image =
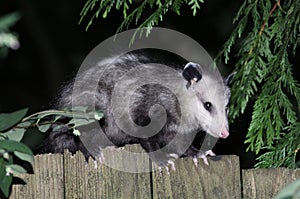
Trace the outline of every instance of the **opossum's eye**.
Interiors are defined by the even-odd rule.
[[[205,102],[204,104],[204,108],[208,111],[210,112],[212,107],[212,106],[211,102]]]

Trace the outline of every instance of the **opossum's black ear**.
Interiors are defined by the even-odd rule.
[[[236,74],[238,72],[234,72],[229,75],[224,79],[225,85],[229,86],[230,83],[233,78]]]
[[[183,71],[183,77],[188,81],[187,88],[191,85],[192,82],[199,82],[197,81],[201,80],[202,76],[198,68],[196,68],[200,66],[198,64],[189,62],[189,63],[186,64]]]

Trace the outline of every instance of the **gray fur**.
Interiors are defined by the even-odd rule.
[[[176,154],[180,156],[185,153],[189,156],[196,155],[199,151],[190,150],[186,145],[192,142],[197,132],[205,132],[215,137],[220,137],[220,133],[225,127],[228,131],[228,125],[226,109],[230,96],[230,90],[219,75],[214,71],[204,67],[198,66],[202,77],[198,82],[188,82],[192,85],[187,89],[187,80],[182,77],[182,73],[186,62],[184,61],[180,62],[176,65],[167,65],[175,71],[172,75],[163,72],[164,69],[160,68],[158,74],[154,72],[158,70],[157,65],[153,64],[151,59],[137,53],[130,53],[125,55],[113,57],[99,62],[94,66],[86,70],[80,72],[76,79],[64,88],[60,99],[57,104],[57,108],[62,108],[76,106],[88,106],[91,110],[94,108],[103,110],[105,118],[102,130],[111,142],[99,141],[100,145],[94,142],[90,147],[94,147],[95,151],[87,151],[79,147],[76,149],[84,151],[86,157],[91,155],[95,157],[100,152],[99,149],[112,145],[118,146],[124,146],[125,144],[138,143],[149,153],[150,157],[160,165],[165,165],[171,154]],[[158,133],[150,137],[136,137],[129,135],[119,128],[113,111],[122,111],[123,107],[113,107],[112,102],[112,98],[116,83],[122,81],[130,86],[134,86],[136,79],[121,79],[133,69],[137,69],[150,72],[144,76],[150,77],[158,75],[161,80],[170,84],[174,90],[159,84],[146,84],[137,88],[136,90],[129,90],[124,93],[130,93],[129,108],[128,115],[124,115],[125,120],[130,118],[134,124],[133,128],[145,127],[150,124],[154,118],[159,118],[163,114],[167,115],[166,121],[162,126]],[[53,137],[45,143],[49,145],[44,147],[44,151],[48,151],[61,152],[58,146],[53,147],[54,144],[64,146],[63,140],[55,141]],[[81,129],[92,136],[97,127],[86,127]],[[212,106],[211,112],[207,111],[204,107],[205,102],[210,102]],[[155,103],[165,108],[163,112],[158,108],[152,108]],[[157,153],[151,153],[160,149],[162,150]],[[172,140],[174,144],[168,145]],[[122,125],[126,126],[125,121]],[[144,133],[140,131],[141,135]]]

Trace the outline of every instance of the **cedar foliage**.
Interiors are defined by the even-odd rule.
[[[283,166],[291,168],[296,168],[296,154],[300,147],[300,129],[299,116],[300,88],[298,82],[293,78],[291,61],[294,57],[300,40],[300,0],[277,1],[267,0],[262,1],[256,0],[249,0],[243,2],[234,20],[237,25],[232,34],[221,50],[219,56],[223,55],[225,59],[225,63],[228,61],[231,48],[235,43],[238,38],[242,38],[240,50],[237,53],[238,61],[236,65],[237,74],[232,87],[232,94],[230,118],[233,120],[243,113],[250,101],[254,103],[251,122],[249,126],[245,141],[248,145],[248,149],[259,153],[263,148],[267,151],[258,157],[259,163],[255,166],[260,167],[278,167]],[[251,31],[245,32],[246,28]]]

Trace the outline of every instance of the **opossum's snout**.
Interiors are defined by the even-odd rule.
[[[220,132],[219,137],[225,139],[229,136],[229,132],[226,128]]]

